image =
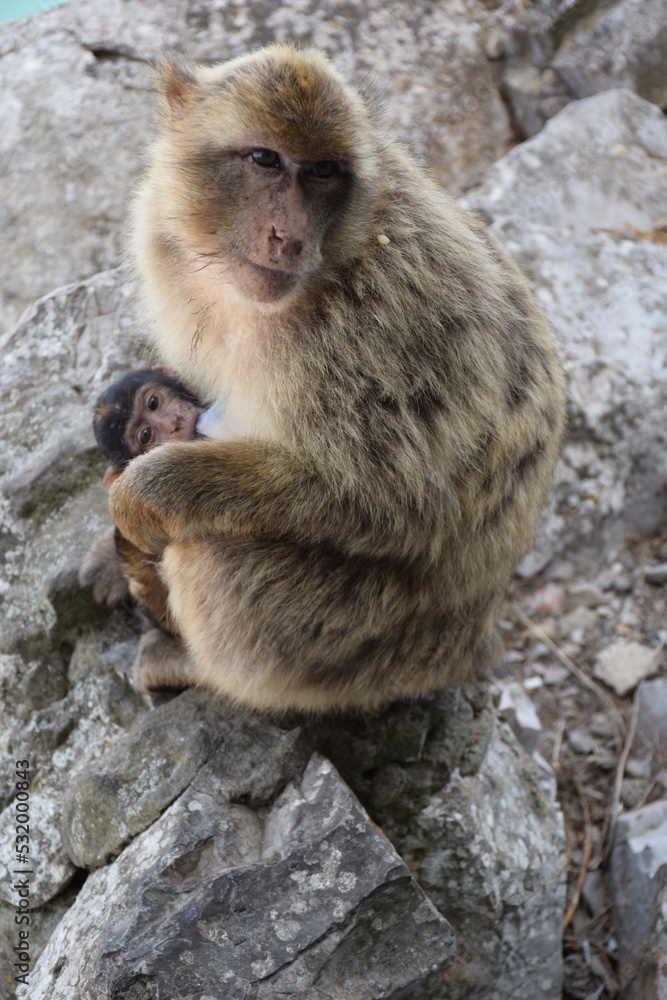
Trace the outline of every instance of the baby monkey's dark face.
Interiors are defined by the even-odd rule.
[[[156,383],[146,385],[137,392],[134,407],[125,431],[126,443],[133,455],[140,455],[161,444],[179,440],[189,441],[202,437],[196,430],[196,422],[204,408],[187,400],[174,389],[165,385]]]

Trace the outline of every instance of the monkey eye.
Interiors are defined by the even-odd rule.
[[[153,436],[153,428],[150,426],[143,427],[138,436],[140,443],[143,447],[147,447],[151,443]]]
[[[341,171],[337,162],[333,160],[326,161],[318,161],[309,165],[306,169],[307,175],[321,179],[328,179]]]
[[[149,409],[153,411],[157,410],[159,408],[160,400],[158,394],[151,394],[148,400],[147,404]]]
[[[257,149],[252,151],[251,155],[253,162],[262,167],[275,169],[280,168],[281,162],[279,154],[273,150],[267,149]]]

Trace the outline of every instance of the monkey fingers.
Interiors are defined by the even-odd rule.
[[[157,450],[133,460],[119,478],[112,484],[109,494],[109,507],[112,518],[123,536],[136,546],[140,551],[150,555],[159,555],[171,539],[170,523],[171,519],[167,511],[160,505],[155,484],[160,471],[155,460],[160,458],[160,452]]]
[[[135,689],[141,693],[147,693],[165,688],[186,688],[194,683],[193,667],[186,649],[180,638],[169,635],[160,629],[154,628],[144,634],[139,642],[133,667],[132,682]]]
[[[328,513],[331,502],[320,478],[302,464],[288,449],[249,439],[238,439],[231,441],[209,441],[167,445],[133,461],[111,489],[109,499],[112,516],[123,533],[145,552],[160,552],[166,543],[223,535],[312,536],[319,521],[329,532],[331,523],[319,508],[324,507]],[[294,505],[294,496],[304,497],[308,493],[312,496],[311,517],[305,522],[300,516],[300,505]]]

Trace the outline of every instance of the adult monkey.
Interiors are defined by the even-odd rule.
[[[377,708],[396,698],[419,696],[465,677],[488,656],[495,610],[516,562],[528,544],[550,482],[563,426],[563,377],[545,326],[516,267],[505,258],[482,223],[464,213],[387,135],[369,99],[345,85],[323,55],[279,44],[221,66],[162,69],[163,120],[135,206],[133,247],[159,354],[204,398],[225,398],[224,441],[167,445],[133,461],[111,488],[110,510],[122,533],[145,552],[159,554],[174,620],[185,642],[180,677],[261,709]],[[144,687],[161,683],[159,642],[149,660],[135,667],[135,682]],[[174,683],[173,646],[165,682]]]

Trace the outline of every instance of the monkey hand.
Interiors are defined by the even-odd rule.
[[[322,494],[321,484],[308,468],[283,448],[253,439],[238,439],[233,441],[201,441],[167,444],[133,460],[112,486],[109,496],[111,514],[121,533],[146,555],[160,554],[168,543],[222,535],[261,535],[312,539],[319,526],[327,536],[330,530],[330,508]],[[310,500],[306,521],[299,513],[306,497]],[[301,497],[302,504],[295,504],[295,497]]]
[[[134,459],[112,485],[109,494],[109,507],[112,518],[123,536],[131,542],[142,552],[149,555],[160,555],[173,536],[168,508],[164,501],[164,464],[162,452],[171,450],[169,446]]]

